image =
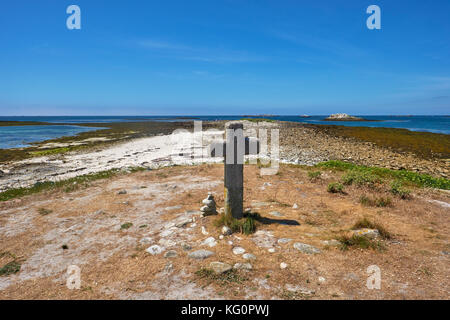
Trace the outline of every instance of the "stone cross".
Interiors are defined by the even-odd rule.
[[[242,123],[231,123],[226,128],[226,142],[217,142],[210,145],[209,153],[211,157],[220,156],[224,156],[225,163],[224,168],[224,187],[225,209],[225,214],[227,215],[231,214],[234,218],[239,219],[243,218],[243,175],[244,155],[254,154],[255,155],[259,153],[259,141],[257,138],[247,137],[244,138]]]

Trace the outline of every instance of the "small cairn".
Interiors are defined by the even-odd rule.
[[[202,201],[202,203],[205,205],[201,207],[200,210],[202,212],[202,216],[216,215],[217,213],[216,209],[216,205],[213,194],[210,192],[209,191],[207,198]]]

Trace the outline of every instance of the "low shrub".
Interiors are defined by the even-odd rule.
[[[351,236],[343,235],[345,236],[338,237],[337,240],[341,243],[340,246],[341,250],[345,251],[349,249],[351,247],[358,247],[362,249],[372,249],[380,251],[384,251],[385,250],[385,246],[379,241],[375,241],[363,236],[359,236],[355,235]]]
[[[344,187],[341,183],[337,183],[337,182],[335,183],[330,183],[327,187],[327,191],[331,193],[343,193]]]
[[[402,199],[406,199],[410,198],[410,191],[404,188],[401,182],[397,180],[391,183],[390,190],[391,193],[398,196]]]
[[[383,239],[391,239],[392,235],[384,228],[384,226],[379,223],[370,221],[368,218],[365,217],[360,219],[354,224],[352,228],[353,230],[358,229],[365,229],[363,228],[371,229],[377,229],[380,235]]]
[[[311,181],[315,181],[319,179],[320,179],[321,175],[321,172],[319,171],[310,171],[308,172],[308,176],[310,180]]]
[[[382,207],[390,207],[394,204],[392,204],[392,199],[389,197],[376,197],[372,198],[365,195],[362,195],[359,200],[360,203],[365,206]]]
[[[342,183],[345,185],[350,185],[354,184],[358,186],[366,186],[371,187],[375,186],[376,183],[381,183],[382,181],[379,177],[374,174],[370,172],[358,170],[351,170],[351,171],[345,174],[341,179]]]
[[[220,214],[219,218],[214,222],[215,226],[220,227],[226,226],[230,228],[233,232],[237,232],[242,233],[247,235],[255,232],[257,228],[257,223],[261,218],[258,213],[245,213],[242,219],[236,219],[230,215]]]

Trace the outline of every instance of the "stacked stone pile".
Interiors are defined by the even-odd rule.
[[[210,192],[209,191],[207,198],[202,201],[202,203],[205,205],[201,207],[200,210],[202,212],[202,216],[216,215],[217,214],[216,205],[213,194]]]

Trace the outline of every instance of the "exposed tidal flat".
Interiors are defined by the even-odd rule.
[[[54,181],[107,170],[135,167],[155,168],[174,164],[172,158],[174,154],[171,133],[178,128],[193,132],[193,121],[140,121],[136,122],[82,123],[77,125],[95,130],[35,143],[28,147],[11,149],[0,149],[0,191],[20,187],[27,187],[37,182]],[[319,125],[273,120],[262,122],[264,119],[243,120],[245,129],[255,128],[262,123],[269,129],[276,128],[280,129],[280,162],[303,165],[315,165],[321,162],[332,160],[339,160],[365,166],[374,166],[397,170],[404,170],[449,179],[450,135],[425,132],[415,132],[403,129],[385,128],[352,127],[329,125]],[[203,122],[203,130],[215,128],[221,135],[226,120]],[[207,147],[208,139],[203,146]],[[7,125],[17,124],[12,122]]]

